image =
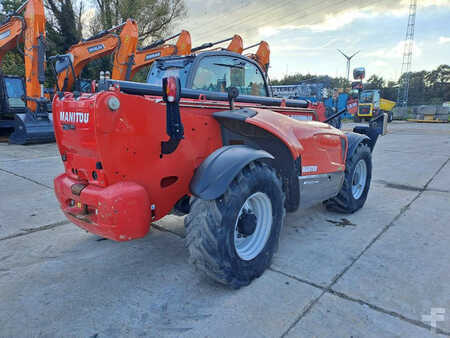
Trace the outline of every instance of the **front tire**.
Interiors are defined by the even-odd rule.
[[[273,255],[277,247],[280,231],[285,218],[284,195],[281,181],[277,176],[273,168],[259,162],[252,162],[240,172],[230,185],[224,195],[215,200],[204,200],[193,197],[191,201],[191,207],[190,214],[185,218],[186,236],[186,242],[190,255],[190,262],[207,275],[217,281],[235,288],[247,285],[254,279],[258,277],[270,266]]]
[[[339,194],[335,197],[324,202],[325,205],[328,210],[343,213],[353,213],[362,208],[366,200],[370,186],[372,169],[371,152],[368,145],[361,143],[358,146],[353,155],[347,158],[344,182]]]

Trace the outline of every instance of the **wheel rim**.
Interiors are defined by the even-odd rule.
[[[365,188],[367,177],[367,166],[364,160],[360,159],[357,163],[353,174],[352,183],[352,194],[354,199],[359,199],[363,193],[363,192]]]
[[[254,258],[263,250],[271,232],[273,218],[272,217],[272,204],[270,199],[264,192],[257,192],[248,197],[240,210],[235,223],[234,232],[234,243],[235,251],[241,259],[248,261]],[[240,228],[240,222],[242,222],[242,217],[249,214],[254,215],[256,218],[255,226],[251,234],[244,234]]]

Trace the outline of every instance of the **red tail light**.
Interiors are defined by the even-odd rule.
[[[179,100],[180,88],[180,83],[179,78],[171,76],[173,77],[164,78],[163,81],[163,93],[164,99],[166,102],[173,103],[178,101]]]

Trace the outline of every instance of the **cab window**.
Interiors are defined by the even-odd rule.
[[[25,103],[22,98],[25,94],[24,87],[22,80],[23,79],[15,78],[10,78],[4,77],[5,82],[6,92],[8,100],[8,103],[11,108],[21,108],[25,107]]]
[[[240,94],[244,95],[267,96],[263,75],[256,66],[251,63],[239,58],[220,56],[210,56],[202,59],[197,69],[192,85],[192,89],[196,89],[219,92],[227,92],[228,87],[234,87],[238,88]]]

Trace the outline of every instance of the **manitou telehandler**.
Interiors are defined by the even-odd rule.
[[[9,51],[24,42],[25,78],[12,75],[3,75],[0,70],[0,128],[14,128],[9,137],[9,143],[17,144],[38,143],[54,141],[53,127],[49,110],[49,101],[44,95],[45,67],[45,23],[44,6],[42,0],[28,0],[0,26],[0,65],[4,55]],[[23,17],[18,15],[24,10]]]
[[[116,241],[126,241],[146,236],[152,223],[173,211],[185,214],[186,242],[192,263],[215,280],[235,288],[247,285],[269,267],[278,242],[286,211],[290,212],[322,202],[328,209],[351,214],[364,206],[370,186],[372,170],[371,154],[379,134],[383,134],[386,116],[373,121],[369,127],[356,127],[353,132],[345,133],[325,123],[318,122],[318,114],[307,101],[271,98],[264,71],[256,61],[241,54],[222,50],[205,51],[195,54],[160,58],[154,62],[148,76],[148,83],[108,80],[98,83],[97,92],[92,94],[57,93],[53,102],[53,110],[57,142],[66,171],[54,180],[55,192],[62,209],[69,220],[88,231]],[[289,116],[305,116],[304,122]],[[58,67],[68,66],[62,60]]]

